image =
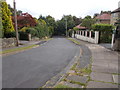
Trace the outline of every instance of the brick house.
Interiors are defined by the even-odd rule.
[[[110,24],[111,16],[110,12],[109,11],[107,12],[101,12],[101,14],[97,14],[94,18],[96,19],[96,23],[109,24]]]

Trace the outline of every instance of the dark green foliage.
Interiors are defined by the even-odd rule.
[[[92,17],[91,19],[91,16],[86,16],[82,21],[82,22],[81,26],[88,27],[86,28],[91,29],[93,24],[95,23],[95,21]]]
[[[113,28],[113,26],[109,24],[94,24],[92,27],[93,30],[98,31],[102,31],[105,32],[103,31],[111,32]]]
[[[34,28],[37,30],[37,36],[40,38],[46,37],[47,36],[48,38],[49,34],[48,27],[46,26],[39,25]]]
[[[4,37],[9,38],[16,37],[16,32],[15,31],[13,32],[4,33]]]
[[[110,43],[112,38],[112,30],[114,27],[112,25],[108,24],[96,24],[92,26],[92,29],[95,31],[100,31],[100,43]]]
[[[19,32],[19,39],[22,40],[28,40],[28,34],[26,32],[20,31]]]
[[[71,37],[72,37],[72,34],[74,30],[73,29],[69,29],[68,32],[68,36]]]
[[[30,28],[26,29],[26,32],[27,34],[31,34],[32,38],[33,37],[37,36],[37,30],[33,28]]]

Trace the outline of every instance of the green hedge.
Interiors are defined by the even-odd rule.
[[[114,27],[113,25],[107,24],[94,24],[93,26],[92,24],[92,29],[96,31],[99,31],[106,32],[104,31],[111,32]]]
[[[33,28],[28,28],[27,30],[26,28],[26,33],[29,34],[31,34],[32,37],[36,37],[37,35],[37,30]]]
[[[15,31],[13,32],[4,33],[4,37],[7,38],[17,37],[16,36],[16,32]]]
[[[28,34],[26,32],[20,31],[19,32],[19,39],[22,40],[28,40]]]
[[[94,24],[92,27],[93,30],[95,31],[99,31],[100,33],[100,41],[99,39],[100,43],[110,43],[112,39],[112,29],[115,27],[113,25],[107,24]]]

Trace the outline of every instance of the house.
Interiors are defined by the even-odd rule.
[[[78,26],[74,27],[80,30],[86,30],[87,28],[80,25],[76,25]]]
[[[111,22],[109,22],[113,25],[115,25],[116,21],[117,23],[118,18],[120,15],[120,6],[119,8],[111,12]]]
[[[113,33],[112,40],[112,48],[113,50],[117,50],[120,51],[120,21],[119,23],[120,19],[120,2],[119,0],[118,6],[119,7],[115,10],[111,12],[111,24],[116,26],[115,33]]]
[[[101,11],[101,13],[100,14],[96,14],[94,18],[96,19],[96,23],[98,24],[99,23],[106,24],[110,24],[111,16],[110,11],[106,12]]]

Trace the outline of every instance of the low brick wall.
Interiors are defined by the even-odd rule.
[[[0,44],[1,47],[2,45],[2,48],[12,47],[16,45],[16,39],[14,38],[0,38],[0,42],[3,42],[1,43]]]

